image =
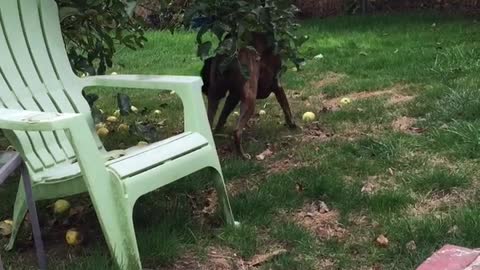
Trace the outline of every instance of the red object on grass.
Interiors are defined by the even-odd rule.
[[[462,247],[450,245],[446,245],[436,252],[416,269],[419,270],[476,270],[480,269],[480,249],[470,249]]]

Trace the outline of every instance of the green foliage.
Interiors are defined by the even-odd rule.
[[[253,0],[249,1],[213,0],[197,0],[187,9],[184,19],[184,24],[188,27],[192,26],[199,29],[197,37],[198,55],[203,60],[214,55],[221,55],[226,58],[220,65],[221,70],[237,59],[240,49],[246,49],[256,50],[253,46],[254,33],[261,33],[266,34],[269,48],[273,48],[275,54],[280,55],[285,59],[289,59],[299,68],[303,60],[298,53],[299,47],[307,40],[309,36],[298,36],[293,33],[299,27],[295,20],[295,15],[299,10],[288,0]],[[207,33],[211,33],[219,41],[216,49],[212,50],[214,42],[203,40]]]
[[[127,12],[128,7],[134,6],[123,1],[113,0],[57,0],[59,6],[63,35],[66,42],[67,51],[73,68],[79,73],[98,74],[104,74],[107,68],[112,66],[112,58],[118,46],[125,46],[131,49],[136,49],[143,46],[143,44],[146,40],[142,28],[131,18]]]
[[[158,29],[163,30],[167,29],[171,31],[175,29],[180,28],[183,24],[183,17],[185,10],[190,4],[193,0],[138,0],[139,11],[136,15],[141,17],[144,21],[147,26],[154,29]]]

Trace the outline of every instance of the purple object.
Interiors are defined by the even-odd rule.
[[[19,154],[14,152],[0,152],[0,185],[4,183],[11,174],[18,168],[20,168],[26,195],[27,204],[31,221],[34,240],[36,251],[37,256],[40,270],[47,270],[47,262],[43,244],[37,212],[33,195],[30,176],[27,168]],[[0,270],[4,270],[2,261],[0,256]]]

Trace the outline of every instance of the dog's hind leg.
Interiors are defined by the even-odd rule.
[[[228,117],[232,112],[238,104],[240,100],[239,98],[235,96],[229,95],[226,100],[222,111],[216,126],[215,131],[218,132],[223,128],[226,122]]]
[[[286,122],[289,128],[293,129],[297,127],[297,126],[294,121],[286,94],[285,93],[284,89],[277,80],[274,83],[274,87],[273,91],[276,97],[276,98],[280,105],[284,113]]]

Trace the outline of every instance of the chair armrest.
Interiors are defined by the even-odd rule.
[[[173,90],[181,99],[184,107],[185,131],[198,132],[208,139],[211,144],[214,145],[213,137],[203,101],[201,88],[203,84],[201,77],[187,76],[165,76],[143,75],[105,75],[101,76],[94,76],[82,78],[85,87],[94,86],[125,88],[150,89],[159,90]]]
[[[123,88],[136,88],[145,89],[168,90],[174,90],[178,92],[188,91],[189,87],[201,88],[203,83],[200,77],[190,76],[166,76],[144,75],[104,75],[100,76],[92,76],[80,79],[85,83],[85,87],[94,86],[114,87]]]
[[[65,130],[70,140],[82,172],[88,181],[85,183],[90,192],[94,189],[111,189],[108,181],[109,176],[104,165],[105,161],[98,149],[97,144],[92,134],[85,116],[81,114],[65,114],[45,112],[26,111],[5,109],[0,109],[0,129],[16,131],[46,131]],[[96,178],[104,180],[95,182]]]
[[[28,111],[5,109],[0,109],[0,129],[24,131],[51,131],[64,129],[68,129],[71,125],[80,120],[86,119],[80,114],[65,114],[45,112]]]

